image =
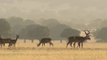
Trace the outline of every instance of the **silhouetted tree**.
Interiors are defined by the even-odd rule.
[[[92,20],[89,25],[91,28],[92,29],[100,29],[104,27],[107,27],[107,20],[105,19],[95,19],[97,20]]]
[[[4,36],[2,35],[7,36],[10,34],[11,30],[11,28],[9,24],[6,20],[7,19],[1,18],[0,19],[0,35]]]
[[[13,34],[18,34],[20,31],[21,30],[27,26],[28,25],[34,24],[36,23],[32,20],[28,19],[24,20],[23,18],[19,17],[11,17],[7,19],[7,20],[11,26],[12,28],[11,27],[12,31]]]
[[[67,28],[63,30],[61,34],[61,37],[66,38],[70,37],[71,36],[79,36],[80,35],[80,31],[79,31],[75,29],[69,28]]]
[[[35,22],[34,21],[30,19],[28,19],[24,20],[24,23],[23,23],[25,26],[33,24],[35,24]]]
[[[50,36],[49,35],[49,31],[48,28],[35,24],[30,25],[27,26],[23,29],[22,29],[20,33],[21,37],[21,38],[28,39],[32,39],[30,40],[35,39],[40,39],[46,37]]]
[[[12,30],[13,35],[14,34],[18,34],[20,30],[24,27],[24,19],[19,17],[11,17],[7,19],[7,20],[11,26],[12,28],[11,27]]]
[[[69,28],[70,27],[64,24],[60,24],[62,23],[58,22],[58,20],[54,19],[47,19],[49,20],[45,20],[42,22],[42,26],[43,25],[49,28],[50,32],[50,37],[52,37],[52,39],[58,40],[62,40],[62,37],[60,36],[62,32],[65,28]]]
[[[98,42],[101,42],[106,41],[107,43],[107,27],[104,27],[104,28],[97,30],[94,34],[97,39]]]

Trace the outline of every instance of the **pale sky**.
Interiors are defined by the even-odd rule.
[[[87,23],[88,21],[93,20],[98,18],[107,19],[107,0],[0,0],[0,17],[9,17],[14,16],[28,18],[35,19],[46,18],[46,19],[50,18],[54,18],[59,20],[63,22],[70,22],[72,21],[85,22]]]

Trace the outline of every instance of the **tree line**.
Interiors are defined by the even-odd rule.
[[[36,39],[40,39],[46,37],[50,37],[55,40],[64,39],[69,37],[70,36],[79,36],[80,32],[80,31],[74,28],[73,28],[70,26],[60,23],[57,19],[53,19],[41,20],[40,24],[36,23],[34,20],[28,19],[24,19],[20,17],[12,17],[8,18],[0,18],[0,35],[3,37],[12,37],[13,35],[16,36],[14,35],[19,34],[21,39],[31,39],[29,40]],[[103,42],[107,41],[107,36],[106,38],[107,32],[107,27],[105,23],[106,20],[102,20],[101,19],[102,23],[100,21],[100,24],[97,23],[99,27],[100,28],[96,29],[97,30],[93,32],[94,36],[94,38],[95,36],[98,42],[101,41],[105,41]],[[96,24],[94,21],[91,25]],[[104,25],[104,27],[100,27],[101,24],[101,26]]]
[[[71,36],[78,36],[80,33],[81,32],[64,24],[62,24],[55,19],[49,19],[45,21],[42,21],[41,24],[39,24],[35,23],[35,21],[28,19],[24,20],[23,18],[17,17],[11,17],[7,19],[5,18],[0,18],[0,35],[3,37],[11,37],[16,35],[16,34],[20,35],[20,38],[23,39],[31,39],[29,40],[36,39],[40,39],[46,37],[50,37],[55,40],[63,39],[68,37]]]

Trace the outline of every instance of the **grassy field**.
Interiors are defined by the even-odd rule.
[[[84,43],[84,48],[72,48],[70,47],[66,48],[65,45],[66,47],[66,42],[61,43],[58,41],[54,41],[53,44],[54,42],[54,47],[50,47],[48,44],[44,47],[36,47],[36,46],[38,42],[34,41],[36,42],[32,43],[28,41],[25,43],[22,42],[24,41],[18,41],[15,48],[10,48],[6,47],[0,48],[0,60],[107,60],[107,43],[94,43],[90,42],[88,43]]]

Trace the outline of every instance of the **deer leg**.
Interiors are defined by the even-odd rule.
[[[14,43],[14,48],[16,44],[17,43]]]
[[[83,49],[83,43],[82,41],[81,46]]]
[[[51,42],[49,42],[50,46],[53,46],[53,43]]]
[[[70,41],[69,41],[66,46],[66,49],[70,43]]]
[[[9,43],[8,47],[11,47],[12,45],[12,43]]]
[[[37,43],[37,47],[39,47],[41,45],[41,41],[38,45]]]
[[[42,43],[42,47],[44,44],[45,43]]]
[[[2,43],[0,41],[0,47],[2,47]]]
[[[5,43],[1,44],[4,46],[5,46]]]
[[[70,44],[71,48],[72,46],[72,41]]]
[[[1,48],[2,46],[2,44],[0,43]]]
[[[80,48],[80,42],[78,42],[78,46],[76,46]]]
[[[74,41],[73,46],[75,48],[76,41],[75,43]]]
[[[42,43],[42,46],[45,46],[45,43]]]

